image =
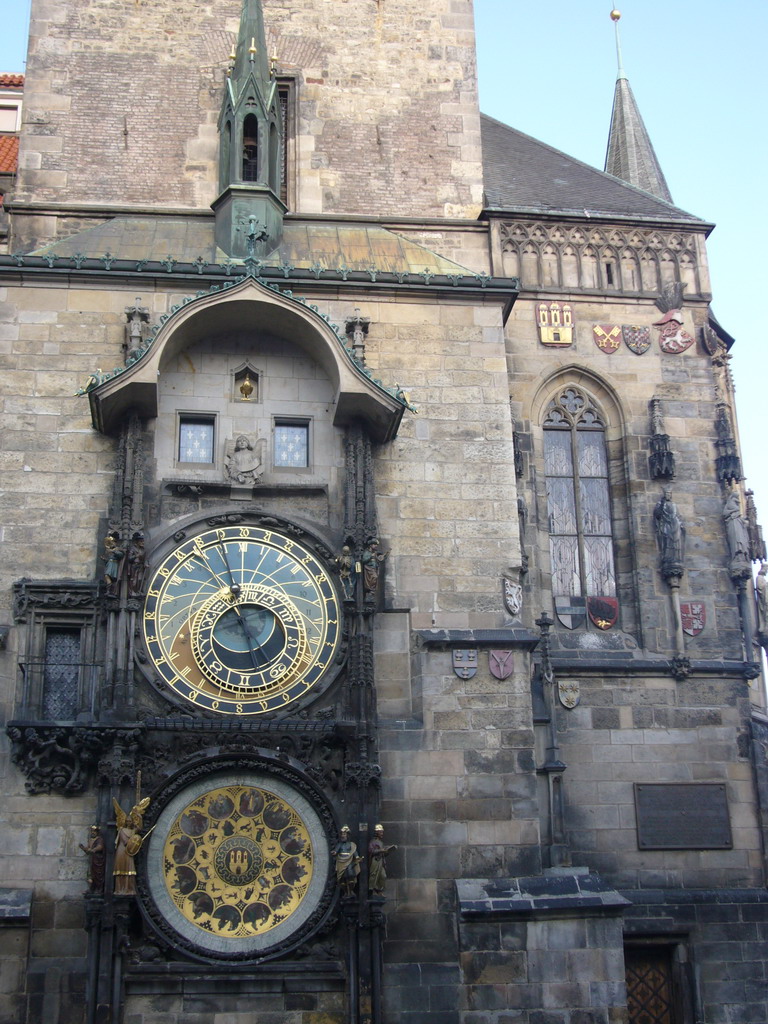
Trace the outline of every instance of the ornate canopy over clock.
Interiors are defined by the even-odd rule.
[[[161,686],[193,706],[223,715],[257,715],[279,711],[318,689],[333,667],[339,649],[342,623],[341,606],[329,573],[308,545],[280,532],[243,519],[190,536],[163,558],[151,577],[143,619],[144,641]]]

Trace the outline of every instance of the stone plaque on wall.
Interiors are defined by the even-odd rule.
[[[725,784],[634,784],[638,847],[642,849],[727,849],[733,846]]]

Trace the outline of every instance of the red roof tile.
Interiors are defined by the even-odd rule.
[[[4,73],[0,72],[0,88],[23,88],[24,84],[24,75],[16,73]]]
[[[15,174],[17,167],[19,143],[19,137],[16,135],[0,135],[0,173],[7,174]]]

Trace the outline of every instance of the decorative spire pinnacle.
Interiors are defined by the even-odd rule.
[[[236,46],[229,58],[229,69],[219,121],[219,175],[220,195],[212,204],[216,217],[215,237],[217,245],[228,255],[240,258],[255,266],[257,260],[275,249],[279,242],[286,208],[280,197],[282,166],[282,119],[276,73],[277,57],[270,58],[267,51],[261,0],[243,0],[241,18]]]
[[[244,0],[237,41],[232,79],[236,95],[249,75],[253,74],[264,92],[271,78],[265,35],[262,6],[260,0]]]
[[[618,25],[621,14],[616,8],[610,14],[615,26],[618,70],[605,165],[606,172],[667,202],[672,202],[672,197],[638,108],[623,66]]]
[[[621,17],[621,12],[614,8],[611,12],[610,16],[615,25],[615,34],[617,57],[617,66],[618,68],[617,79],[625,79],[626,75],[624,71],[621,46],[619,27],[618,23]]]

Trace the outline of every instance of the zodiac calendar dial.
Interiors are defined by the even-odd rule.
[[[190,803],[177,815],[168,832],[163,851],[163,874],[169,898],[184,917],[199,929],[228,938],[239,938],[265,934],[290,917],[299,907],[311,884],[314,858],[311,838],[301,817],[287,801],[267,790],[249,786],[230,786],[210,791]]]
[[[279,533],[252,525],[230,525],[207,531],[183,542],[156,568],[149,586],[143,621],[146,647],[163,684],[192,704],[221,714],[252,715],[278,710],[299,699],[317,685],[335,659],[341,636],[340,604],[333,584],[317,557],[302,544]]]
[[[308,791],[300,790],[285,778],[249,768],[238,759],[239,764],[199,775],[199,765],[189,773],[193,778],[170,783],[169,797],[146,839],[146,856],[139,861],[140,892],[150,919],[164,936],[193,956],[231,961],[260,957],[299,941],[319,925],[331,903],[336,886],[328,834],[329,814]]]

